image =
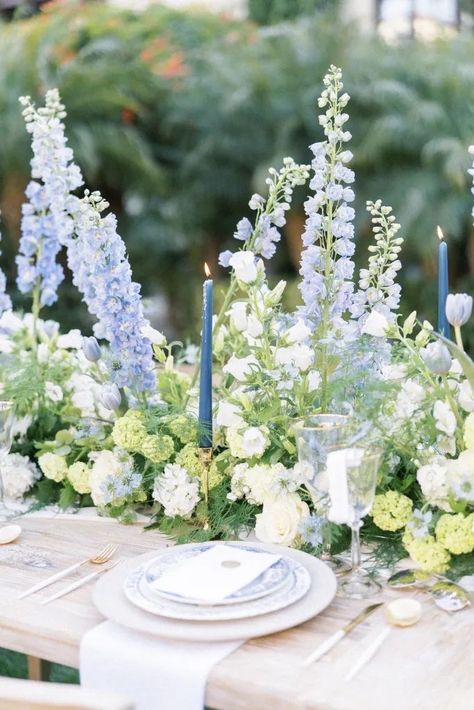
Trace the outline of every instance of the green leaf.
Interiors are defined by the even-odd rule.
[[[66,509],[72,505],[73,505],[77,497],[77,493],[69,482],[70,481],[64,481],[62,489],[59,495],[59,505],[62,509]]]

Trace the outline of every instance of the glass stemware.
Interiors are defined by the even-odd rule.
[[[17,515],[17,511],[9,508],[5,499],[5,492],[3,478],[3,460],[10,450],[12,442],[12,412],[13,402],[0,399],[0,520],[7,520]]]
[[[295,422],[294,429],[299,461],[304,467],[307,487],[317,511],[327,517],[330,503],[328,479],[326,467],[329,454],[347,446],[354,434],[354,426],[353,417],[348,414],[314,414],[299,419]],[[338,575],[349,571],[351,566],[339,558],[331,556],[328,543],[324,543],[321,558]]]
[[[372,444],[360,442],[355,447],[340,451],[345,459],[345,473],[347,492],[347,514],[352,533],[351,552],[352,567],[350,575],[342,580],[339,585],[339,595],[350,598],[361,599],[371,596],[380,591],[381,587],[361,568],[360,529],[363,525],[362,520],[368,513],[372,507],[375,495],[377,475],[382,454],[381,450]]]

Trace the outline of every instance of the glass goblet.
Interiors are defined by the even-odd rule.
[[[3,460],[10,450],[12,442],[12,414],[13,402],[0,399],[0,520],[6,520],[17,515],[17,511],[9,509],[6,503],[3,476],[3,469],[4,465]]]
[[[348,522],[351,528],[352,537],[351,546],[351,554],[352,568],[350,574],[339,583],[339,594],[348,598],[363,599],[379,592],[381,588],[379,584],[369,577],[361,566],[360,529],[363,524],[362,520],[368,513],[372,507],[375,495],[377,477],[382,451],[375,446],[370,444],[358,443],[356,447],[348,449],[344,452],[345,456],[345,474],[347,486],[347,506]]]
[[[317,511],[327,518],[330,504],[328,479],[326,467],[329,454],[340,449],[348,446],[354,434],[354,421],[352,416],[347,414],[314,414],[300,418],[295,422],[294,429],[299,461],[304,467],[306,479],[305,483]],[[336,574],[346,573],[351,569],[349,564],[337,557],[330,556],[330,545],[324,543],[321,558]]]

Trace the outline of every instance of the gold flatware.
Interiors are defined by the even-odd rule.
[[[18,598],[22,599],[52,584],[78,569],[85,564],[90,563],[97,565],[101,565],[109,561],[116,551],[119,546],[115,544],[109,544],[92,557],[84,559],[64,569],[42,581],[36,584],[27,590],[21,593]]]
[[[371,605],[367,607],[353,619],[349,622],[341,629],[336,632],[325,641],[307,657],[303,660],[302,665],[307,666],[318,660],[328,652],[341,640],[346,636],[358,625],[366,619],[377,609],[383,605],[383,602],[379,602]]]
[[[41,601],[41,605],[45,605],[68,594],[73,591],[83,586],[87,583],[101,574],[110,570],[122,561],[120,558],[108,566],[104,568],[98,570],[78,580],[67,587],[63,589],[49,597]]]

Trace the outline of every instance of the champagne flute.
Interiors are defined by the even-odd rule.
[[[303,466],[306,479],[306,485],[317,511],[327,518],[330,506],[329,485],[327,470],[327,463],[328,457],[331,453],[347,446],[353,437],[354,421],[352,416],[348,414],[312,414],[298,419],[295,423],[294,429],[299,461]],[[337,575],[350,571],[350,566],[344,561],[330,554],[330,546],[324,542],[321,558]]]
[[[355,599],[363,599],[379,592],[381,588],[379,584],[373,580],[369,576],[361,566],[360,529],[363,524],[362,520],[371,509],[374,501],[378,471],[383,451],[370,442],[358,442],[356,446],[338,452],[343,457],[342,466],[342,475],[346,480],[347,521],[351,528],[352,537],[351,548],[351,554],[352,568],[350,574],[339,583],[339,595]]]
[[[9,509],[6,503],[3,477],[4,457],[9,453],[13,438],[12,429],[13,401],[0,400],[0,520],[7,520],[17,515],[17,511]]]

